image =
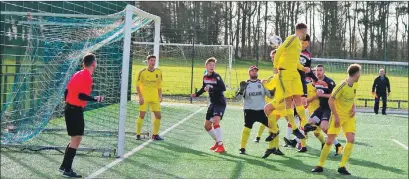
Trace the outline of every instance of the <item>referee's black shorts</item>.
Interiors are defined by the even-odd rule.
[[[244,112],[244,116],[245,122],[244,126],[248,128],[252,129],[252,127],[255,122],[259,122],[268,127],[268,119],[264,112],[264,110],[255,110],[245,109]]]
[[[71,136],[83,136],[84,134],[84,126],[85,128],[84,119],[84,108],[66,103],[64,114],[65,114],[65,119],[67,130],[68,135]]]

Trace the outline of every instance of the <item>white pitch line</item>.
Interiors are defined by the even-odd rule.
[[[138,146],[131,151],[127,153],[122,157],[117,159],[101,168],[88,176],[86,179],[90,179],[95,177],[101,174],[107,170],[118,164],[123,161],[127,158],[131,156],[135,153],[142,149],[153,141],[151,138],[150,140],[149,140]],[[176,123],[172,126],[160,133],[160,135],[164,135],[172,130],[195,115],[196,114],[200,112],[206,108],[201,108],[199,109],[185,118]]]
[[[391,139],[392,141],[401,146],[405,149],[408,150],[408,146],[407,146],[404,144],[395,139]]]

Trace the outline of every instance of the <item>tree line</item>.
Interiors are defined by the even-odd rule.
[[[272,50],[265,41],[269,35],[276,34],[283,38],[294,33],[295,23],[302,22],[309,26],[309,32],[312,38],[309,49],[314,57],[333,58],[379,60],[390,61],[409,61],[409,7],[409,2],[372,1],[362,2],[317,2],[313,1],[297,2],[293,1],[281,2],[183,2],[179,1],[147,2],[135,2],[138,8],[161,17],[161,43],[193,43],[193,39],[196,44],[223,45],[229,44],[235,47],[234,53],[235,58],[268,60],[268,54]]]

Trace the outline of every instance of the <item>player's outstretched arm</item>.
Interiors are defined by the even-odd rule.
[[[205,89],[204,89],[206,85],[205,86],[204,80],[201,88],[201,89],[192,95],[194,97],[198,97],[204,93],[205,91]]]

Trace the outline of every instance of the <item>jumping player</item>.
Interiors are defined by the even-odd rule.
[[[204,127],[211,137],[215,140],[215,145],[209,149],[211,150],[215,150],[215,152],[220,153],[225,152],[225,149],[223,145],[222,138],[222,131],[220,127],[220,120],[222,120],[223,115],[226,108],[226,99],[223,94],[226,89],[225,85],[220,75],[214,71],[216,66],[217,60],[213,57],[210,58],[205,61],[206,73],[203,77],[203,85],[201,89],[197,92],[191,95],[193,97],[197,97],[204,93],[204,92],[208,92],[210,97],[210,104],[207,111],[205,123]]]
[[[306,145],[305,137],[300,131],[297,127],[295,121],[293,107],[293,102],[295,103],[296,109],[302,120],[306,120],[305,109],[302,101],[303,89],[300,75],[298,70],[305,70],[305,72],[309,72],[310,68],[304,68],[304,66],[300,63],[299,59],[301,50],[301,39],[305,38],[307,27],[305,24],[301,23],[296,25],[296,33],[288,37],[287,38],[282,45],[278,48],[275,56],[276,60],[273,61],[274,74],[278,74],[279,79],[279,83],[277,83],[276,94],[276,100],[280,101],[280,100],[284,99],[286,104],[286,115],[292,127],[293,134],[302,140],[303,147]]]

